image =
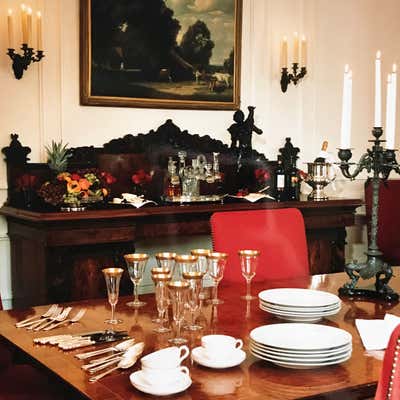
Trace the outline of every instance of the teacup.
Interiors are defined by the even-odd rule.
[[[188,357],[189,353],[189,348],[185,345],[178,347],[174,346],[165,348],[154,352],[144,356],[141,360],[142,367],[149,368],[159,369],[164,370],[178,367],[184,359]]]
[[[182,373],[189,375],[189,369],[185,366],[181,366],[167,369],[163,368],[151,368],[142,366],[142,370],[141,368],[143,379],[147,384],[157,386],[161,386],[170,385],[178,381],[182,377]]]
[[[207,335],[202,337],[201,344],[203,349],[203,353],[207,358],[212,359],[222,359],[231,357],[236,350],[241,349],[243,345],[243,341],[241,339],[237,339],[231,336],[225,335]]]

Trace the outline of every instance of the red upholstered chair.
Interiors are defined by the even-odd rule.
[[[243,249],[255,249],[261,251],[257,272],[253,282],[275,279],[282,279],[291,277],[308,276],[309,272],[308,252],[307,247],[304,222],[301,212],[297,209],[288,208],[286,209],[254,210],[250,211],[219,212],[212,215],[211,224],[213,247],[215,251],[225,252],[229,254],[227,266],[221,284],[229,282],[242,282],[244,278],[241,273],[238,250]]]
[[[400,399],[400,325],[398,325],[392,333],[392,334],[385,352],[381,374],[375,396],[375,400],[395,400]]]
[[[383,253],[385,261],[392,265],[400,265],[400,237],[399,233],[400,215],[399,198],[400,200],[400,180],[389,180],[384,183],[381,183],[379,191],[378,226],[378,246]],[[365,188],[366,215],[369,222],[371,219],[372,195],[372,184],[367,182]]]

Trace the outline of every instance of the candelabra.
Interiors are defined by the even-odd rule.
[[[304,66],[300,68],[300,72],[298,74],[299,64],[297,63],[293,63],[292,65],[292,69],[293,73],[289,73],[287,67],[282,67],[281,82],[280,80],[281,88],[282,92],[286,92],[288,86],[292,81],[296,86],[298,82],[298,81],[304,77],[307,73],[307,70],[305,66]]]
[[[25,43],[21,47],[23,54],[19,54],[13,48],[9,48],[7,54],[12,60],[12,66],[16,79],[21,79],[23,75],[24,70],[27,70],[28,66],[33,62],[39,62],[44,56],[43,50],[37,50],[35,55],[34,49],[30,47]]]
[[[339,290],[339,294],[352,297],[378,298],[388,302],[394,302],[399,300],[399,295],[390,288],[388,284],[393,274],[391,266],[382,259],[383,254],[379,249],[377,243],[379,192],[380,181],[386,181],[392,170],[400,174],[400,167],[396,160],[395,154],[395,150],[385,149],[381,145],[384,140],[379,140],[384,131],[380,127],[376,127],[371,131],[375,139],[368,141],[373,143],[372,148],[362,155],[353,173],[350,172],[350,165],[355,164],[349,162],[352,156],[351,149],[339,149],[338,155],[341,161],[339,165],[342,172],[345,177],[353,180],[361,171],[366,170],[369,174],[372,170],[373,175],[370,179],[372,183],[372,202],[371,219],[369,243],[367,253],[367,262],[360,264],[355,261],[346,265],[345,270],[351,280],[343,285]],[[365,280],[375,277],[375,290],[358,288],[356,286],[360,277]]]

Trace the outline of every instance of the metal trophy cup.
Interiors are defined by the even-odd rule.
[[[320,162],[311,162],[307,163],[308,169],[308,173],[305,182],[312,187],[313,191],[308,195],[308,200],[321,201],[328,200],[328,196],[324,192],[324,187],[326,186],[335,179],[335,174],[330,163]]]

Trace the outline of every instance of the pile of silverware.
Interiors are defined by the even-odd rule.
[[[72,310],[72,307],[61,307],[54,303],[46,312],[39,316],[34,316],[24,320],[16,323],[16,328],[21,328],[23,327],[29,330],[37,331],[41,330],[48,331],[55,328],[68,323],[74,323],[80,321],[86,312],[85,308],[80,309],[72,318],[68,318]]]

